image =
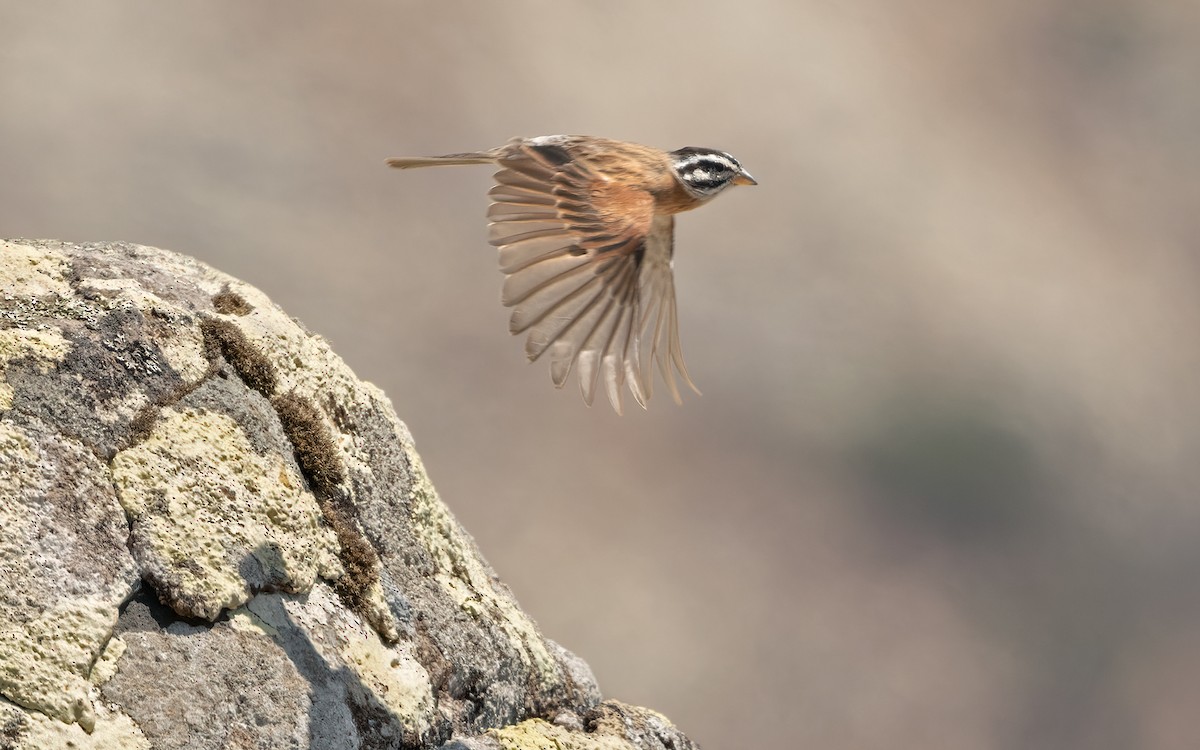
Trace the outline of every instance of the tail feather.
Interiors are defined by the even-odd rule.
[[[470,165],[491,163],[495,161],[496,157],[488,152],[471,152],[429,157],[395,157],[387,159],[386,163],[390,166],[402,169],[436,166]]]

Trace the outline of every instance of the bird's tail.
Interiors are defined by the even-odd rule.
[[[387,159],[386,163],[390,166],[402,169],[436,166],[466,165],[491,163],[496,160],[496,156],[487,152],[470,152],[428,157],[395,157]]]

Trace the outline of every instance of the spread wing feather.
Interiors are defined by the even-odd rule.
[[[681,401],[674,373],[695,389],[684,365],[679,343],[671,260],[673,249],[673,218],[654,214],[654,197],[644,190],[613,184],[558,146],[524,143],[501,157],[489,209],[489,241],[498,248],[501,271],[507,274],[502,293],[502,304],[513,308],[509,331],[526,335],[526,353],[531,361],[547,356],[554,384],[561,388],[575,368],[584,400],[590,405],[601,385],[616,412],[623,412],[622,391],[627,384],[636,401],[644,407],[651,396],[655,363],[675,402]],[[644,334],[653,319],[653,332],[648,338],[649,356],[643,369]]]

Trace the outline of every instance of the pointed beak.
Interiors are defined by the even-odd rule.
[[[742,171],[733,179],[732,184],[737,185],[757,185],[757,182],[748,172]]]

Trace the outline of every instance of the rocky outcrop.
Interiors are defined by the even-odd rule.
[[[481,556],[430,484],[406,428],[382,392],[357,378],[329,347],[257,290],[185,256],[141,245],[12,240],[0,247],[0,748],[684,748],[692,744],[656,713],[603,699],[586,664],[541,634]]]

